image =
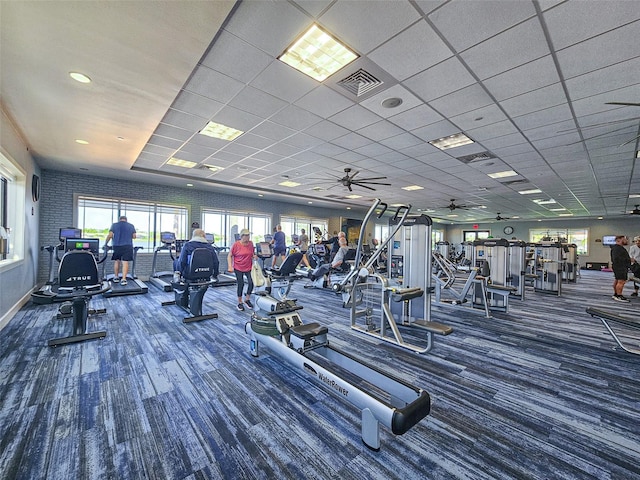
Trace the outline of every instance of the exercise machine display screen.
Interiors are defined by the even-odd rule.
[[[317,244],[313,247],[315,248],[315,253],[320,256],[324,256],[326,253],[326,249],[324,244]]]
[[[206,232],[205,237],[207,241],[207,242],[211,244],[214,243],[214,235]]]
[[[175,243],[176,239],[176,236],[174,232],[161,232],[161,242],[164,244],[171,244]]]
[[[59,231],[59,241],[64,242],[68,239],[77,238],[81,238],[82,236],[82,230],[77,228],[69,227],[71,228],[60,228]]]
[[[268,257],[272,256],[270,243],[268,242],[260,242],[258,245],[258,255],[261,257]]]
[[[77,238],[67,238],[65,241],[65,251],[78,250],[85,250],[91,252],[94,256],[98,257],[99,247],[99,239]]]

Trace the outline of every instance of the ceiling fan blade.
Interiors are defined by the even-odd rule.
[[[612,105],[633,106],[640,106],[640,103],[626,102],[605,102],[605,104]]]
[[[351,180],[359,173],[359,171],[355,171],[353,174],[349,175],[346,176]]]
[[[376,182],[362,181],[354,181],[353,184],[359,184],[359,185],[367,183],[366,184],[382,185],[391,186],[391,184],[389,183]]]
[[[380,176],[382,177],[377,177],[361,178],[356,181],[361,182],[372,180],[383,180],[388,178],[385,176]]]
[[[632,117],[632,118],[617,120],[587,125],[578,128],[574,128],[557,131],[557,133],[564,133],[581,130],[587,130],[592,128],[596,128],[604,126],[618,124],[633,121],[637,121],[640,117]]]
[[[353,184],[358,186],[364,188],[374,191],[377,189],[355,182]]]
[[[640,135],[637,135],[637,136],[626,142],[620,145],[619,145],[618,149],[619,148],[628,144],[632,142],[633,142],[639,138],[640,138]]]
[[[347,186],[349,191],[351,192],[353,191],[352,188],[351,184],[348,184]]]

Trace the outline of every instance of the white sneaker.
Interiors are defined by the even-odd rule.
[[[122,278],[121,282],[120,280],[120,285],[127,285],[127,281],[126,278]]]

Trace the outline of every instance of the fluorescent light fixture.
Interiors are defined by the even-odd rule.
[[[636,153],[636,158],[640,158],[640,151],[639,149]]]
[[[553,199],[544,200],[540,199],[536,199],[538,200],[533,200],[533,202],[538,204],[539,205],[553,204],[558,203]]]
[[[351,194],[346,196],[345,197],[345,198],[350,199],[355,199],[360,198],[363,196],[355,194]]]
[[[601,217],[597,217],[598,220],[603,220],[603,217],[599,216]]]
[[[444,150],[470,144],[475,143],[472,139],[468,137],[464,134],[460,132],[450,136],[444,137],[428,142],[435,147],[441,150]]]
[[[204,164],[204,166],[212,172],[218,172],[224,169],[225,168],[213,165]]]
[[[552,208],[554,209],[549,209],[549,211],[564,211],[567,209],[565,208]]]
[[[192,161],[189,161],[181,159],[175,157],[171,157],[167,162],[166,164],[169,165],[181,167],[186,168],[192,168],[197,165],[197,163]]]
[[[562,213],[560,214],[557,215],[562,217],[565,216],[573,216],[573,213]]]
[[[640,194],[631,194],[630,193],[629,198],[640,198]]]
[[[448,214],[447,217],[453,217],[451,218],[455,217],[459,217],[458,216],[457,214]]]
[[[347,210],[351,210],[351,207],[346,207]]]
[[[537,220],[538,222],[542,222],[542,220],[540,219]]]
[[[81,73],[77,72],[70,72],[69,74],[71,78],[81,83],[91,83],[91,79],[87,76]]]
[[[262,197],[265,195],[262,194],[258,194],[258,197]]]
[[[505,171],[488,174],[489,177],[493,179],[504,178],[518,175],[518,173],[512,170],[507,170],[509,171]]]
[[[356,59],[358,55],[335,39],[316,25],[314,24],[277,59],[320,82],[324,81],[328,77]]]
[[[402,187],[402,189],[408,191],[412,191],[424,189],[424,187],[417,185],[409,185],[411,186]]]
[[[245,132],[224,125],[213,122],[209,122],[199,133],[204,135],[229,141],[231,141],[243,134]]]
[[[76,139],[75,142],[82,145],[88,145],[89,143],[88,141],[80,139]]]
[[[293,181],[287,180],[282,182],[281,182],[277,185],[288,187],[295,187],[300,185],[301,184]]]
[[[191,183],[187,183],[186,186],[188,187],[192,187],[195,186]]]
[[[311,201],[306,202],[309,204],[313,204],[313,202]]]
[[[529,189],[531,190],[527,190],[519,191],[518,193],[523,195],[534,194],[542,193],[543,192],[539,189]]]
[[[510,218],[512,219],[518,219],[521,217],[517,216],[515,216],[515,215]]]

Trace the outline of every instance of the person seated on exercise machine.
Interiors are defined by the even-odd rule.
[[[174,282],[178,282],[187,270],[189,258],[194,251],[199,248],[207,249],[211,253],[213,260],[213,271],[212,278],[217,279],[219,272],[219,261],[216,249],[207,241],[205,231],[198,228],[193,231],[192,238],[183,245],[178,259],[174,260]]]
[[[333,259],[331,263],[327,263],[323,264],[311,273],[309,278],[314,281],[319,278],[325,276],[329,273],[331,269],[335,269],[340,267],[343,264],[346,253],[347,255],[348,249],[346,237],[343,236],[339,238],[339,249]]]

